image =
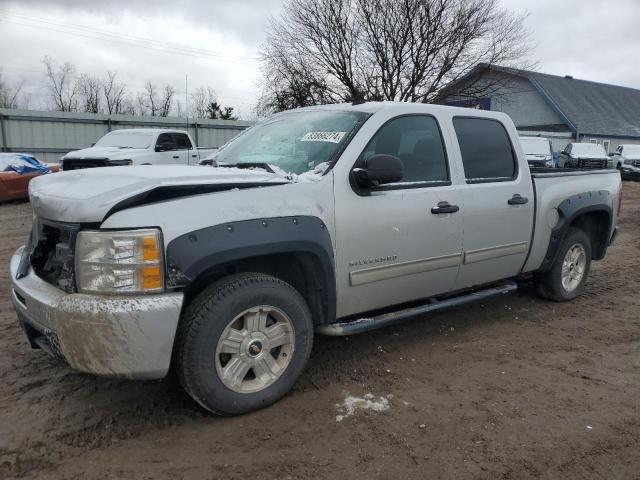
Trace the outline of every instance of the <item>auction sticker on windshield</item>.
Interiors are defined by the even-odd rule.
[[[307,132],[301,139],[301,141],[311,141],[324,142],[339,143],[344,136],[346,132]]]

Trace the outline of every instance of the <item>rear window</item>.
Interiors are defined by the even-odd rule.
[[[517,165],[509,137],[503,125],[497,120],[476,118],[456,117],[453,121],[461,153],[466,178],[468,182],[506,181],[515,178],[517,171]]]

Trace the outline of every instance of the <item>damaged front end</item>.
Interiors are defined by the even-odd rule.
[[[27,244],[23,250],[19,269],[17,273],[18,279],[24,277],[30,265],[38,277],[67,293],[75,292],[74,265],[74,250],[76,237],[81,228],[80,224],[68,224],[57,222],[51,222],[34,217],[33,227]]]

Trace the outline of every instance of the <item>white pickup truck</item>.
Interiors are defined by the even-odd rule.
[[[594,143],[574,143],[568,144],[559,156],[559,168],[582,168],[586,169],[593,168],[613,168],[613,163],[606,151],[603,145]]]
[[[12,300],[31,346],[43,348],[80,371],[133,378],[162,378],[173,368],[187,392],[206,409],[221,414],[238,414],[272,404],[291,388],[308,361],[315,334],[346,335],[383,327],[436,310],[514,291],[517,279],[532,278],[541,296],[554,301],[572,300],[583,291],[592,260],[602,260],[615,235],[622,184],[617,170],[562,171],[547,168],[530,172],[512,120],[502,113],[423,104],[368,103],[314,107],[284,112],[249,129],[218,152],[216,166],[107,168],[66,172],[35,179],[29,187],[35,222],[28,243],[11,258]]]
[[[195,165],[216,149],[197,148],[187,132],[182,130],[158,129],[123,129],[109,132],[91,147],[70,152],[63,156],[60,162],[61,171],[100,167],[134,165],[166,165],[170,164]]]

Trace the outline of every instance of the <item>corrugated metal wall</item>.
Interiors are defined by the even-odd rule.
[[[0,109],[0,150],[7,152],[20,152],[29,153],[46,162],[57,163],[61,156],[70,151],[88,147],[111,130],[127,128],[171,128],[186,129],[186,122],[185,118],[169,117],[143,117],[124,115],[111,115],[84,113],[50,112],[5,109]],[[189,131],[197,146],[211,148],[219,147],[252,124],[251,122],[201,119],[189,119]]]

